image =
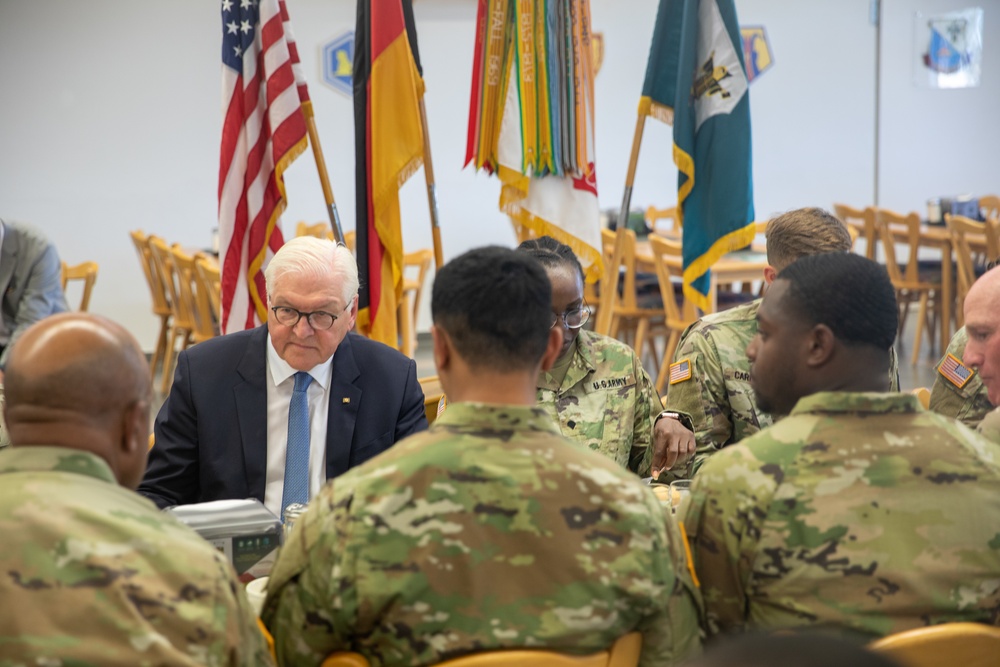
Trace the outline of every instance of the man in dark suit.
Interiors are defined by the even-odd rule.
[[[402,438],[427,428],[422,392],[417,381],[415,363],[389,347],[350,332],[357,316],[357,263],[346,248],[326,240],[304,237],[290,240],[274,255],[265,272],[269,305],[267,326],[210,339],[179,354],[172,390],[154,422],[155,442],[140,492],[161,507],[214,500],[256,497],[278,515],[292,502],[307,502],[323,483],[382,452]]]
[[[52,314],[68,311],[61,284],[61,263],[55,247],[37,230],[21,223],[0,220],[0,293],[2,300],[0,311],[0,385],[3,379],[2,369],[6,363],[8,349],[20,333],[36,322]]]

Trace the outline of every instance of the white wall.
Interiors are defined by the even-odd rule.
[[[215,226],[219,135],[221,124],[219,4],[208,0],[176,0],[160,3],[119,0],[0,0],[0,216],[30,221],[47,231],[69,263],[92,259],[102,266],[90,309],[123,322],[151,349],[156,326],[128,231],[139,228],[189,246],[206,247]],[[751,85],[757,217],[804,205],[830,206],[834,200],[863,206],[874,201],[874,106],[875,30],[868,22],[868,0],[737,0],[741,23],[766,25],[776,64]],[[961,191],[1000,191],[995,113],[1000,107],[1000,48],[988,38],[999,35],[1000,0],[978,0],[986,9],[986,57],[982,88],[970,91],[913,91],[908,78],[889,84],[900,41],[911,39],[913,9],[930,10],[959,0],[887,0],[882,80],[893,99],[883,97],[881,197],[886,205],[919,209],[927,197]],[[463,168],[475,4],[473,0],[416,0],[415,5],[446,258],[477,245],[515,241],[508,220],[497,211],[498,181]],[[597,82],[597,167],[601,206],[619,207],[657,0],[592,0],[593,30],[605,33],[605,60]],[[288,0],[344,228],[354,228],[353,102],[320,83],[320,44],[355,24],[354,0]],[[675,203],[676,173],[670,158],[670,128],[652,120],[647,126],[632,202],[634,207]],[[289,205],[284,228],[291,230],[296,220],[325,220],[325,208],[311,156],[305,155],[287,171]],[[431,246],[423,176],[420,172],[402,190],[404,238],[407,248]],[[942,128],[940,118],[956,121]]]

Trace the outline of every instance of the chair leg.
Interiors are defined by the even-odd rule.
[[[168,393],[172,378],[177,337],[181,332],[175,328],[171,334],[170,339],[166,348],[163,364],[161,384],[161,393],[165,395]]]
[[[927,312],[928,292],[922,292],[920,298],[918,312],[918,322],[916,326],[916,330],[914,342],[914,348],[912,353],[911,364],[916,366],[919,356],[920,348],[923,330],[927,324],[926,320]]]
[[[150,371],[152,376],[155,376],[159,363],[163,361],[167,345],[168,334],[170,330],[170,315],[161,315],[161,324],[158,335],[156,345],[150,363]]]
[[[649,327],[649,320],[644,317],[639,319],[636,329],[634,348],[637,358],[642,359],[642,352],[644,343],[647,336],[647,332]]]
[[[658,395],[663,395],[666,382],[669,372],[669,368],[680,336],[679,332],[671,331],[666,343],[662,360],[656,380],[655,385]]]
[[[413,357],[414,350],[412,328],[412,311],[408,293],[404,293],[398,305],[398,319],[399,325],[400,351],[407,357]]]

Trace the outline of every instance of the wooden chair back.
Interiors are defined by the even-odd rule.
[[[189,346],[194,328],[192,303],[182,300],[173,254],[171,250],[162,239],[152,236],[148,238],[150,248],[158,272],[164,279],[171,308],[170,330],[164,353],[161,386],[161,393],[168,393],[175,361],[177,343],[180,341],[184,350]]]
[[[129,232],[139,256],[141,265],[151,293],[153,314],[159,317],[160,325],[156,346],[150,361],[151,375],[155,376],[158,365],[166,357],[166,350],[171,324],[172,310],[169,300],[167,287],[150,247],[150,240],[152,236],[148,237],[140,230]]]
[[[424,396],[425,415],[429,424],[434,422],[438,414],[439,405],[444,396],[443,390],[437,375],[423,378],[417,378]]]
[[[85,313],[89,307],[89,303],[98,272],[98,263],[90,261],[73,266],[69,266],[66,262],[62,262],[62,266],[61,281],[64,292],[66,292],[69,281],[82,281],[82,293],[78,310]]]
[[[979,198],[979,204],[981,213],[984,219],[991,219],[1000,220],[1000,195],[986,195]]]
[[[649,206],[645,212],[645,220],[648,228],[654,232],[662,234],[665,231],[680,230],[681,226],[679,223],[676,207],[658,208],[654,206]]]
[[[921,282],[919,274],[920,227],[921,223],[919,215],[915,211],[905,215],[886,209],[876,209],[876,225],[885,251],[887,272],[897,289],[919,289]],[[903,243],[907,248],[908,252],[905,265],[900,263],[897,251],[897,238],[906,239]]]
[[[852,245],[859,238],[863,238],[866,243],[865,256],[869,259],[875,260],[878,234],[876,230],[876,216],[874,207],[867,207],[863,209],[854,208],[844,204],[834,203],[834,213],[847,227],[852,239]]]
[[[907,667],[938,667],[946,665],[960,665],[964,667],[995,667],[1000,656],[1000,628],[979,623],[955,622],[914,629],[889,635],[870,644],[868,648],[877,653],[883,654]]]
[[[428,270],[433,259],[433,249],[421,249],[404,255],[403,262],[404,277],[403,284],[403,294],[399,304],[398,314],[401,342],[401,351],[405,356],[413,357],[416,347],[416,334],[415,327],[424,284]],[[416,269],[416,277],[408,279],[405,275],[406,269]]]
[[[206,292],[214,319],[217,325],[221,320],[221,276],[219,262],[213,258],[203,255],[196,258],[195,265],[196,273]]]
[[[661,364],[656,379],[656,388],[659,395],[664,392],[669,372],[669,367],[681,335],[688,326],[698,319],[697,309],[682,294],[679,305],[674,287],[683,283],[683,258],[681,241],[668,239],[652,233],[649,237],[665,313],[665,326],[668,333]]]
[[[215,337],[210,301],[206,291],[199,288],[196,266],[196,258],[204,258],[201,254],[191,255],[184,251],[179,244],[175,244],[171,249],[174,266],[179,306],[178,312],[182,314],[182,319],[190,323],[190,343],[185,344],[185,348],[191,343],[197,343]]]
[[[647,338],[653,344],[655,336],[654,327],[661,327],[664,317],[664,311],[662,305],[654,308],[639,303],[637,283],[636,233],[628,228],[624,230],[620,263],[617,267],[611,266],[614,256],[614,248],[617,232],[602,228],[603,257],[606,264],[604,274],[606,280],[602,282],[602,291],[608,285],[608,281],[617,270],[620,276],[620,292],[611,294],[612,313],[608,335],[614,338],[619,338],[619,333],[624,331],[640,360]],[[650,349],[654,362],[659,365],[655,344]]]
[[[998,239],[998,223],[994,220],[980,222],[961,216],[945,214],[944,218],[951,235],[952,243],[956,266],[956,318],[959,326],[963,325],[963,311],[962,306],[966,295],[977,277],[977,267],[1000,257],[1000,239]]]
[[[642,645],[642,635],[636,632],[622,637],[606,650],[594,654],[578,656],[541,649],[506,649],[478,652],[437,663],[437,667],[636,667],[639,663]],[[360,653],[334,653],[322,663],[320,667],[368,667],[370,663]]]
[[[296,237],[309,236],[322,239],[334,240],[333,232],[329,224],[325,222],[321,222],[310,224],[304,221],[299,221],[296,226]]]

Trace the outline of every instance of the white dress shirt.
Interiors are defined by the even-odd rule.
[[[287,441],[289,408],[294,386],[294,369],[278,355],[268,334],[267,351],[267,444],[266,477],[264,505],[280,518],[283,511],[281,504],[282,499]],[[332,380],[332,358],[308,371],[313,380],[307,389],[310,429],[309,480],[309,498],[313,497],[326,481],[326,448],[330,385]]]

